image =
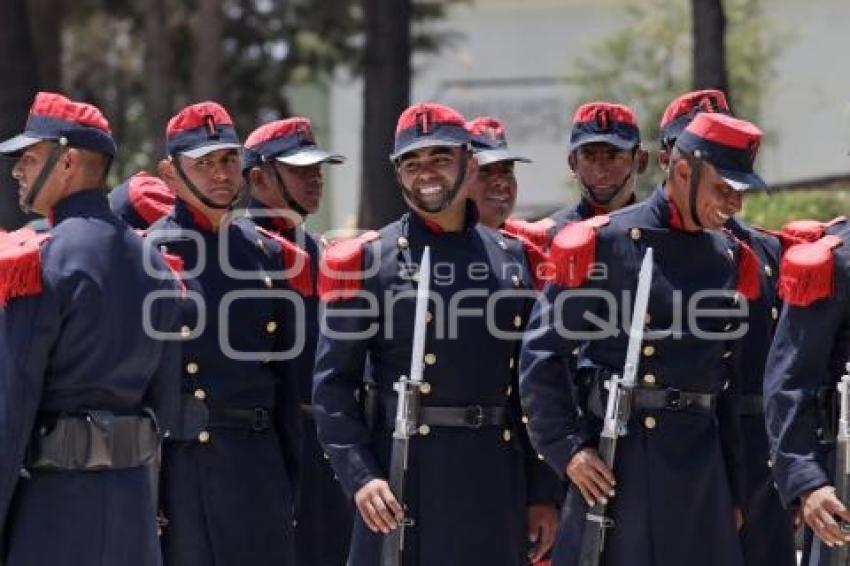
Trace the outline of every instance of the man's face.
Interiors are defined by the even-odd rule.
[[[288,192],[294,200],[310,214],[315,213],[320,205],[323,192],[323,177],[321,164],[305,166],[293,166],[275,162],[273,165],[277,170]],[[277,189],[274,191],[276,208],[288,208],[280,192],[279,184],[273,172],[267,171],[267,180]]]
[[[701,169],[696,205],[697,215],[704,229],[722,229],[729,219],[740,211],[742,207],[742,193],[732,189],[710,164],[703,162]],[[677,170],[675,174],[680,175],[683,198],[686,204],[690,188],[690,179],[691,171],[690,166],[684,158],[676,163]],[[680,208],[683,212],[689,208]]]
[[[591,143],[579,147],[575,152],[570,164],[582,185],[589,191],[599,204],[607,204],[615,200],[628,200],[633,192],[635,179],[633,174],[637,152],[630,150],[621,150],[607,143]]]
[[[477,205],[481,223],[492,228],[499,228],[511,214],[515,206],[517,194],[517,182],[514,172],[514,161],[500,161],[480,166],[469,187],[470,197],[474,199]]]
[[[446,209],[454,200],[457,193],[452,191],[461,172],[461,156],[464,149],[452,147],[430,147],[409,152],[401,157],[397,166],[398,177],[408,199],[419,209],[428,213],[439,213]],[[467,163],[467,174],[471,172],[470,165],[475,160],[469,159]]]
[[[12,177],[19,182],[18,197],[23,207],[25,201],[55,146],[51,143],[45,141],[33,145],[25,149],[16,162],[12,170]],[[30,206],[32,210],[42,215],[48,214],[52,207],[58,199],[61,189],[58,185],[57,176],[57,171],[62,165],[62,159],[60,159],[50,176],[46,180],[35,200]]]
[[[213,202],[222,206],[229,205],[239,192],[242,183],[240,155],[236,149],[221,149],[209,153],[196,159],[192,159],[184,156],[179,156],[181,166],[187,177],[202,194]],[[184,187],[180,196],[194,202],[194,197]]]

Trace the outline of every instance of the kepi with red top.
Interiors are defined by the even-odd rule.
[[[722,91],[714,89],[692,91],[679,96],[668,105],[663,114],[660,124],[660,133],[662,148],[670,148],[682,132],[697,114],[704,112],[709,113],[718,113],[732,115],[725,95]]]
[[[582,146],[593,143],[605,143],[613,146],[620,150],[632,150],[640,144],[640,132],[634,111],[626,106],[613,103],[597,101],[581,105],[576,111],[574,115],[570,139],[570,153]]]
[[[302,167],[322,163],[339,164],[345,161],[345,156],[326,151],[317,144],[309,118],[294,117],[272,122],[259,127],[250,134],[244,144],[243,159],[243,175],[252,168],[273,160],[292,166]]]
[[[466,128],[464,117],[457,111],[447,106],[431,102],[425,102],[408,107],[399,118],[395,135],[394,150],[389,159],[394,162],[407,153],[420,149],[431,147],[460,147],[469,144],[471,140],[470,135]]]
[[[206,101],[187,106],[169,120],[166,133],[166,147],[169,155],[184,155],[189,158],[196,159],[214,151],[224,149],[239,149],[241,145],[232,120],[230,116],[223,106],[215,102]]]
[[[504,125],[500,120],[490,117],[478,117],[466,123],[466,128],[469,132],[471,137],[471,146],[480,166],[487,165],[491,163],[507,161],[529,163],[533,161],[509,149]]]
[[[29,147],[43,141],[52,141],[64,146],[95,151],[114,157],[117,151],[108,122],[100,110],[93,105],[72,100],[58,93],[40,92],[36,96],[30,110],[24,131],[0,144],[0,154],[16,156]]]
[[[715,113],[699,113],[676,140],[675,147],[681,151],[711,164],[728,185],[737,191],[766,187],[766,182],[752,169],[760,145],[762,134],[761,130],[749,122],[726,115]]]

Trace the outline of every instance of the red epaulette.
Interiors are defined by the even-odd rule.
[[[737,279],[737,291],[746,298],[751,301],[759,298],[761,294],[760,265],[760,261],[758,257],[751,247],[745,242],[738,240],[739,246],[738,276]]]
[[[780,297],[787,303],[796,306],[807,306],[820,299],[831,296],[833,292],[834,268],[834,259],[832,250],[842,244],[841,238],[833,235],[828,235],[814,242],[795,245],[788,249],[782,258],[778,288]]]
[[[376,231],[368,231],[354,238],[335,241],[325,251],[320,264],[318,290],[320,299],[327,302],[331,302],[349,298],[362,288],[363,270],[363,248],[365,244],[378,238],[380,234]]]
[[[580,286],[587,278],[595,260],[597,230],[610,222],[609,215],[600,215],[580,222],[569,224],[562,229],[554,238],[550,252],[550,258],[555,268],[555,282],[562,286],[570,288]]]
[[[504,232],[526,240],[543,250],[548,249],[551,239],[550,232],[556,223],[550,218],[545,218],[535,222],[530,222],[519,219],[510,218],[506,220],[503,228]]]
[[[537,245],[524,236],[518,234],[512,233],[505,229],[499,230],[504,236],[518,240],[521,243],[528,266],[531,273],[534,289],[541,290],[546,283],[555,279],[555,271],[554,264],[551,262],[547,253]]]
[[[840,216],[827,222],[811,220],[796,220],[788,223],[782,227],[780,233],[795,243],[812,243],[822,238],[826,234],[826,229],[838,223],[846,221],[846,217]]]
[[[152,224],[169,213],[174,205],[176,198],[174,193],[163,180],[146,172],[142,171],[130,178],[128,182],[128,200],[135,211],[147,224]]]
[[[39,294],[43,288],[41,271],[40,250],[43,243],[50,237],[49,233],[37,233],[27,228],[11,232],[0,234],[0,307],[4,307],[11,298],[30,296]]]
[[[258,226],[256,226],[257,231],[264,236],[278,243],[281,247],[282,255],[283,269],[287,271],[294,270],[294,274],[289,277],[287,281],[291,288],[306,298],[314,295],[314,290],[310,265],[310,258],[308,253],[287,239],[275,233]]]

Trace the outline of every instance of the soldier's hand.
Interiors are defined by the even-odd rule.
[[[841,546],[850,541],[850,534],[843,533],[839,524],[836,519],[850,522],[850,513],[845,506],[835,495],[835,488],[831,486],[826,486],[804,493],[801,497],[803,519],[820,539],[830,547]]]
[[[744,516],[743,512],[741,508],[736,507],[733,512],[734,518],[734,523],[737,531],[740,531],[743,526],[745,522]]]
[[[613,473],[609,467],[599,458],[595,449],[587,448],[576,453],[566,467],[566,474],[569,478],[578,488],[589,506],[593,506],[598,501],[606,503],[608,498],[615,495],[614,487],[616,484]]]
[[[403,509],[392,492],[387,481],[382,479],[372,479],[357,491],[354,498],[357,508],[368,528],[374,532],[386,534],[397,528],[404,517]]]
[[[552,546],[554,542],[558,523],[558,515],[555,506],[551,504],[535,504],[528,507],[528,534],[529,540],[533,545],[529,551],[528,556],[531,564],[541,560],[546,553]]]

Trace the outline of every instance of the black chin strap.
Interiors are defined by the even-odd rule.
[[[239,193],[235,194],[230,203],[222,205],[213,201],[203,194],[187,177],[179,162],[179,157],[175,155],[172,155],[172,162],[178,175],[189,190],[201,203],[210,208],[220,210],[229,210],[235,205],[239,198]]]
[[[271,168],[276,178],[279,190],[279,192],[287,206],[293,210],[303,218],[307,217],[309,213],[300,203],[298,203],[288,190],[283,180],[283,179],[274,163],[270,163]]]
[[[37,197],[67,147],[61,140],[53,148],[34,183],[25,196],[20,200],[19,205],[22,211],[26,214],[30,213]]]
[[[609,198],[605,199],[599,199],[593,192],[589,184],[587,184],[583,178],[579,176],[579,181],[581,185],[584,196],[596,205],[603,206],[608,206],[622,191],[630,181],[634,173],[634,166],[632,168]]]
[[[699,218],[697,210],[697,200],[703,161],[698,152],[693,155],[688,155],[686,158],[691,168],[691,172],[689,194],[689,208],[691,219],[699,228],[704,228]]]

